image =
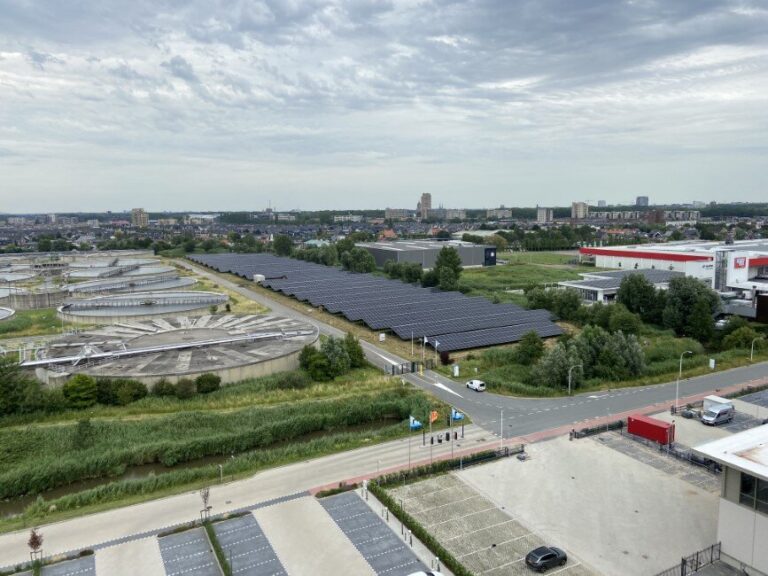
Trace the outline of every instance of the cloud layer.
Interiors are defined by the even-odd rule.
[[[119,210],[141,205],[151,209],[258,209],[270,202],[279,209],[411,206],[424,190],[445,206],[564,204],[573,200],[628,202],[641,193],[656,201],[765,199],[768,143],[768,6],[764,1],[572,0],[373,0],[108,1],[0,0],[0,211]]]

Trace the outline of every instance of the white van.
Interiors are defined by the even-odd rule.
[[[733,405],[721,405],[717,406],[713,406],[703,412],[701,416],[701,422],[705,424],[715,426],[721,424],[730,422],[733,419],[735,410]]]
[[[487,385],[483,381],[479,380],[474,380],[474,379],[467,382],[466,385],[467,388],[480,392],[485,391]]]

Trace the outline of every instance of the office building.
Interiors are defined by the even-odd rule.
[[[135,227],[144,228],[148,227],[148,215],[146,211],[142,208],[135,208],[131,210],[131,224]]]
[[[416,216],[412,210],[395,208],[385,208],[385,220],[405,220],[414,218]]]
[[[647,196],[638,196],[636,199],[636,204],[634,204],[638,207],[648,207],[649,205],[649,197]]]
[[[544,224],[549,223],[553,221],[553,209],[551,208],[537,207],[537,218],[536,220],[538,224]]]
[[[417,209],[420,219],[426,219],[429,217],[429,213],[432,208],[432,199],[430,193],[422,193],[420,201],[417,205]]]
[[[589,205],[585,202],[573,202],[572,205],[571,218],[575,220],[581,220],[585,219],[589,217]]]

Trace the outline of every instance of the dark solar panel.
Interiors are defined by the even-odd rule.
[[[264,276],[263,286],[321,307],[330,312],[343,314],[349,321],[362,321],[372,329],[379,330],[390,329],[402,339],[428,336],[428,343],[439,351],[450,351],[515,342],[532,330],[543,337],[559,335],[563,331],[550,320],[549,312],[542,310],[526,310],[514,304],[494,304],[484,298],[466,296],[458,292],[444,292],[368,274],[353,274],[340,269],[268,254],[218,254],[214,255],[189,255],[190,260],[222,272],[231,273],[250,280],[256,275]]]

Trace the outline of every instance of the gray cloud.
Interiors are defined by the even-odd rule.
[[[290,198],[293,206],[411,205],[420,191],[430,191],[445,205],[564,203],[576,198],[626,201],[638,193],[672,200],[761,198],[765,195],[763,166],[768,140],[768,11],[763,1],[565,0],[191,0],[68,2],[0,0],[0,143],[9,142],[29,160],[23,168],[0,160],[0,188],[19,191],[17,202],[34,204],[37,191],[70,186],[73,193],[84,188],[71,174],[89,173],[101,183],[100,208],[109,208],[127,193],[151,207],[159,200],[212,208],[259,208],[264,196]],[[143,164],[166,166],[145,176],[139,187],[125,172]],[[176,197],[167,192],[194,173],[188,189]],[[228,189],[215,183],[224,171]],[[737,176],[723,180],[713,170]],[[27,169],[35,158],[43,169]]]

